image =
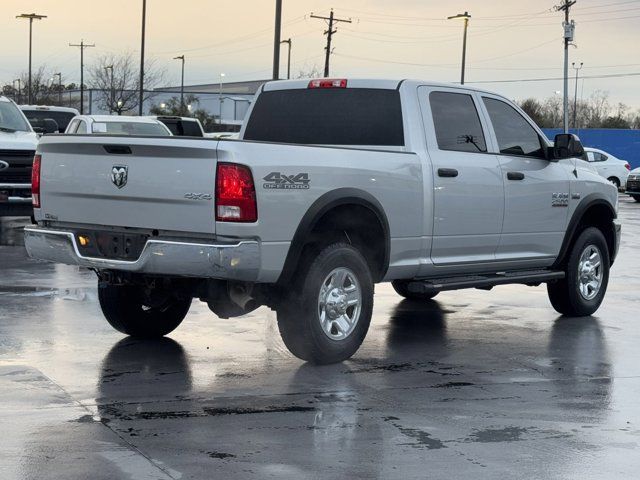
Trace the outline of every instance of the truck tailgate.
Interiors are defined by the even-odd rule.
[[[217,141],[174,137],[160,138],[97,136],[56,135],[43,137],[36,152],[42,154],[41,181],[41,208],[36,213],[36,220],[51,220],[54,224],[65,223],[142,228],[208,234],[215,233],[214,197]]]

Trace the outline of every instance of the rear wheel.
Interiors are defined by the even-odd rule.
[[[632,195],[632,197],[636,202],[640,202],[640,195]]]
[[[615,177],[609,177],[608,180],[610,182],[618,188],[620,187],[620,181]]]
[[[178,297],[168,291],[164,292],[156,291],[151,295],[144,287],[133,285],[113,285],[108,284],[99,286],[98,293],[99,301],[103,314],[111,326],[121,332],[134,337],[145,338],[155,338],[164,336],[178,327],[188,313],[191,304],[192,298]]]
[[[400,295],[405,298],[413,300],[429,300],[435,297],[439,292],[421,293],[412,292],[408,288],[409,280],[395,280],[391,282],[395,291]]]
[[[610,262],[607,244],[602,232],[596,228],[590,227],[582,232],[575,241],[569,254],[566,269],[566,277],[562,280],[547,285],[548,295],[554,309],[563,315],[572,316],[584,316],[593,314],[599,307],[603,300],[608,284]]]
[[[313,259],[301,265],[301,269],[291,284],[291,289],[284,297],[277,309],[278,325],[283,341],[292,354],[303,360],[318,364],[326,364],[340,362],[349,358],[357,351],[364,339],[368,330],[371,318],[373,305],[373,283],[368,264],[360,252],[350,245],[342,243],[335,243],[325,248]]]

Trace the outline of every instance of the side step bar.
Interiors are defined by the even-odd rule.
[[[490,289],[494,286],[506,284],[523,284],[533,286],[546,282],[563,279],[565,276],[565,271],[539,270],[530,270],[526,271],[520,271],[500,272],[492,274],[484,274],[468,276],[463,276],[417,280],[410,282],[407,287],[410,292],[417,293],[429,293],[448,290],[454,290],[467,288]]]

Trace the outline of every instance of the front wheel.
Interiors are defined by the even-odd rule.
[[[335,243],[323,249],[318,256],[307,264],[303,264],[299,273],[290,285],[291,290],[284,297],[277,309],[278,325],[283,341],[292,354],[303,360],[318,364],[327,364],[340,362],[349,358],[356,352],[362,343],[368,330],[372,314],[374,289],[370,270],[366,261],[359,251],[350,245],[342,243]]]
[[[122,333],[139,338],[156,338],[164,336],[178,327],[188,313],[192,299],[174,296],[171,292],[155,292],[151,296],[142,286],[128,285],[107,285],[99,285],[98,293],[99,301],[103,314],[111,326]]]
[[[589,227],[580,234],[574,243],[570,252],[566,268],[566,275],[564,279],[547,285],[548,294],[552,305],[556,311],[567,316],[585,316],[593,314],[599,307],[603,300],[608,285],[610,261],[607,243],[601,231],[593,227]]]
[[[640,202],[640,195],[632,195],[632,197],[636,202]]]

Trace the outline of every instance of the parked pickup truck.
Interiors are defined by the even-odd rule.
[[[31,216],[33,211],[32,206],[31,187],[32,165],[38,139],[36,134],[23,113],[13,101],[6,97],[0,95],[0,217],[7,216]]]
[[[92,268],[98,275],[100,304],[108,323],[125,334],[143,337],[165,336],[182,322],[194,297],[204,301],[220,318],[238,317],[264,304],[275,309],[283,341],[295,356],[314,363],[339,362],[352,356],[363,342],[372,316],[375,283],[391,281],[398,294],[416,300],[429,300],[441,291],[516,283],[535,286],[546,282],[551,305],[563,315],[589,315],[596,311],[603,299],[619,243],[616,188],[578,158],[584,151],[575,135],[559,134],[551,147],[540,129],[515,105],[499,95],[464,87],[417,81],[322,79],[269,82],[258,92],[238,140],[67,135],[44,136],[36,152],[33,182],[36,226],[25,228],[25,243],[31,257]]]

